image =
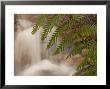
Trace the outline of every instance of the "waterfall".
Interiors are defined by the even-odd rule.
[[[40,43],[40,33],[39,31],[33,35],[31,33],[32,29],[32,25],[30,28],[29,23],[28,21],[20,20],[20,24],[22,24],[23,29],[17,33],[17,35],[15,39],[15,51],[14,49],[15,53],[14,51],[15,55],[15,72],[18,72],[24,69],[26,66],[31,65],[40,61],[41,59],[41,55],[40,51],[41,53],[40,45],[41,41]],[[26,25],[27,23],[27,27]],[[30,23],[31,25],[31,22]]]
[[[51,54],[51,58],[54,60],[52,61],[49,59],[47,59],[49,55],[50,55],[52,50],[48,51],[44,48],[46,48],[46,44],[48,43],[49,38],[52,34],[55,31],[56,27],[53,27],[52,33],[50,33],[50,34],[46,40],[45,40],[43,44],[40,39],[41,27],[33,36],[31,33],[33,25],[34,24],[29,21],[25,20],[18,20],[17,29],[16,33],[15,31],[14,48],[14,75],[20,76],[19,75],[25,76],[27,75],[46,76],[62,76],[71,75],[76,71],[73,67],[65,65],[66,64],[56,63],[55,64],[55,60],[59,58],[56,55],[54,59]],[[62,60],[62,58],[59,59]],[[43,56],[45,57],[42,57]]]

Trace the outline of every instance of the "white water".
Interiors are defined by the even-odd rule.
[[[67,76],[71,75],[77,71],[73,70],[73,68],[62,64],[57,64],[53,63],[48,60],[44,59],[46,60],[43,60],[34,65],[33,65],[26,69],[18,75],[27,76]]]
[[[45,50],[45,46],[43,49],[43,47],[41,48],[40,31],[39,31],[34,35],[31,34],[32,28],[32,23],[28,21],[24,20],[19,20],[18,31],[17,33],[16,31],[15,45],[14,56],[15,54],[14,61],[14,67],[15,75],[24,75],[22,76],[28,75],[45,76],[43,75],[47,76],[51,76],[72,75],[75,71],[75,69],[71,69],[74,67],[67,66],[63,64],[58,64],[52,63],[49,59],[43,60],[41,56],[41,52],[42,53],[48,56],[50,54]],[[44,45],[46,45],[45,42]]]

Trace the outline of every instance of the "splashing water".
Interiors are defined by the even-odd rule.
[[[43,60],[36,64],[31,66],[32,67],[30,67],[26,69],[18,75],[27,76],[67,76],[71,75],[77,71],[73,70],[73,68],[62,64],[57,64],[53,63],[48,60],[44,59],[46,60]]]

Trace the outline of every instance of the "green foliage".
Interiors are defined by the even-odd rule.
[[[58,29],[56,29],[56,30],[53,34],[50,40],[49,41],[48,45],[47,43],[47,48],[49,48],[53,46],[53,45],[57,40],[57,39],[61,34],[62,33],[66,30],[68,29],[72,29],[72,27],[77,19],[78,21],[79,19],[81,16],[82,15],[73,15],[75,16],[71,15],[70,14],[69,19],[67,19],[67,21],[65,23],[58,27]],[[60,19],[62,17],[61,15]]]
[[[85,57],[84,61],[82,61],[82,63],[79,65],[77,69],[80,71],[80,70],[84,70],[84,71],[82,71],[82,74],[79,75],[97,75],[96,71],[97,71],[97,60],[96,59],[97,59],[97,55],[96,55],[97,53],[96,53],[96,45],[97,45],[96,42],[93,41],[90,41],[86,43],[86,47],[84,47],[88,49],[87,55]],[[85,44],[84,44],[85,45]],[[85,69],[85,70],[84,69]]]
[[[96,75],[97,73],[97,39],[97,34],[96,36],[97,28],[97,16],[94,14],[88,15],[90,14],[83,14],[85,15],[79,14],[54,14],[48,15],[50,14],[44,14],[46,15],[41,15],[37,16],[36,22],[33,28],[32,34],[36,33],[39,29],[42,26],[44,29],[42,33],[41,40],[44,41],[47,37],[50,32],[51,32],[53,27],[56,26],[57,26],[57,28],[50,38],[48,43],[47,45],[47,49],[49,49],[56,43],[58,38],[60,38],[60,42],[57,46],[55,50],[54,55],[58,54],[62,52],[71,44],[72,45],[73,43],[73,46],[71,46],[70,51],[68,54],[67,59],[72,57],[73,56],[77,54],[82,54],[83,49],[87,50],[86,51],[84,57],[85,58],[78,67],[78,72],[79,74],[76,73],[76,75]]]
[[[36,23],[33,27],[33,29],[31,33],[34,34],[38,31],[41,26],[44,25],[44,22],[46,15],[42,15],[44,14],[36,16]]]
[[[77,28],[76,31],[72,32],[69,34],[64,38],[63,39],[59,45],[58,45],[56,50],[55,53],[56,54],[57,54],[63,51],[66,46],[68,46],[68,44],[72,43],[74,41],[75,44],[75,39],[78,39],[76,40],[80,39],[80,41],[82,41],[86,39],[92,35],[93,36],[97,35],[96,34],[96,26],[94,25],[86,25],[84,26],[80,27],[82,28]],[[89,30],[88,31],[88,29],[89,29]],[[86,37],[86,38],[85,39],[85,37]]]
[[[61,15],[53,15],[52,17],[48,18],[47,24],[43,27],[45,28],[42,34],[42,38],[40,39],[45,40],[46,36],[47,38],[48,33],[50,33],[54,25],[57,25],[57,23],[59,20]]]

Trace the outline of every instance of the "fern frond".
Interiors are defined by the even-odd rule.
[[[75,21],[79,20],[80,17],[81,19],[81,15],[73,15],[75,16],[71,16],[69,20],[63,24],[64,25],[57,28],[59,29],[56,29],[56,30],[53,34],[47,45],[47,48],[49,48],[56,42],[58,37],[62,34],[61,33],[68,29],[72,29],[72,27],[75,22]]]
[[[72,56],[77,55],[75,54],[81,53],[82,49],[84,46],[84,44],[80,42],[76,44],[75,47],[71,48],[73,49],[71,50],[66,58],[67,59]]]
[[[60,19],[63,15],[59,14],[58,15],[54,15],[52,18],[48,19],[48,20],[45,26],[44,25],[44,30],[41,37],[41,40],[45,40],[46,36],[47,38],[48,33],[50,33],[53,27],[56,26],[57,26],[57,24]]]
[[[60,43],[60,45],[59,43],[54,54],[57,54],[65,50],[63,49],[69,44],[73,42],[73,39],[77,38],[79,36],[74,32],[73,32],[69,34],[65,37],[64,37]]]
[[[36,18],[36,22],[34,26],[33,27],[32,32],[31,32],[33,36],[37,31],[38,31],[40,27],[44,24],[46,15],[42,14],[43,15],[38,15]]]
[[[92,35],[92,36],[95,35],[96,35],[96,26],[94,25],[90,26],[92,25],[85,25],[87,26],[83,26],[82,28],[77,29],[69,34],[63,38],[63,39],[57,47],[55,53],[53,54],[57,54],[63,51],[65,47],[69,44],[74,42],[76,38],[77,42],[79,38],[80,40],[78,41],[80,41],[87,38],[88,39],[88,37]],[[85,36],[86,38],[84,38]]]
[[[96,25],[97,23],[96,19],[97,21],[96,16],[97,15],[91,14],[93,15],[87,14],[86,15],[82,15],[82,19],[81,17],[80,20],[79,20],[75,23],[73,27],[76,28],[82,27],[84,25],[88,25],[86,24],[93,25],[93,24]]]
[[[51,40],[50,38],[48,45],[47,43],[47,48],[49,48],[56,42],[59,35],[65,30],[66,30],[67,27],[68,29],[68,24],[67,26],[68,22],[67,24],[62,27],[61,27],[57,29],[56,30],[52,35]]]
[[[85,57],[85,58],[82,62],[77,68],[77,70],[81,70],[85,68],[83,67],[87,67],[88,61],[88,57]]]
[[[97,64],[97,59],[96,61],[97,57],[97,53],[96,48],[97,47],[96,44],[97,46],[96,41],[92,40],[90,41],[88,41],[84,42],[84,44],[85,46],[88,51],[87,50],[87,55],[86,55],[84,60],[82,62],[77,68],[80,73],[79,74],[83,76],[83,75],[87,76],[86,75],[90,76],[88,75],[96,75],[97,73],[97,66],[96,68]],[[86,68],[87,66],[88,68]],[[90,67],[88,67],[88,66],[89,66]],[[85,69],[86,69],[86,70],[85,71]]]
[[[97,44],[95,44],[96,42],[93,43],[92,42],[88,48],[88,55],[87,53],[88,58],[90,58],[91,59],[89,63],[92,65],[93,65],[97,62],[96,58],[97,60]]]
[[[96,36],[96,30],[97,32],[96,27],[95,25],[88,25],[90,24],[83,26],[79,29],[79,35],[82,37],[87,37],[93,35],[91,36]]]

